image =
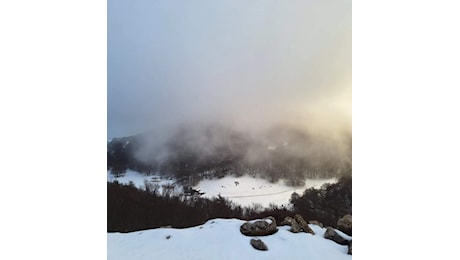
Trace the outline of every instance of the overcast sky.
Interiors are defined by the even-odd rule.
[[[131,135],[153,128],[173,126],[183,122],[203,120],[217,120],[242,125],[252,125],[288,122],[331,128],[346,126],[351,128],[351,1],[333,0],[276,1],[272,0],[247,1],[225,0],[221,1],[157,0],[108,0],[108,137],[114,137]]]

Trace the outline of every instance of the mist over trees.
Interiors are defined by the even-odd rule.
[[[251,207],[242,207],[222,197],[209,199],[191,195],[172,196],[171,194],[160,194],[158,189],[145,183],[145,191],[134,186],[108,182],[107,187],[108,232],[127,232],[172,225],[179,228],[199,225],[213,218],[231,218],[248,219],[261,218],[271,215],[280,223],[285,217],[298,213],[310,220],[317,220],[326,225],[335,226],[339,218],[346,214],[351,214],[352,201],[351,186],[351,135],[346,132],[339,138],[329,138],[298,128],[286,126],[278,126],[255,132],[242,131],[225,126],[215,125],[185,125],[166,135],[159,135],[149,132],[133,136],[111,139],[107,145],[107,168],[113,175],[123,175],[126,170],[131,169],[148,175],[155,174],[176,178],[180,182],[190,185],[195,185],[203,178],[219,178],[228,175],[240,176],[246,174],[263,178],[275,183],[281,178],[285,179],[288,185],[303,185],[306,178],[328,178],[335,177],[339,179],[337,183],[324,185],[319,189],[308,189],[302,194],[292,194],[289,208],[272,205],[268,209],[256,204]]]
[[[203,178],[222,177],[231,174],[237,176],[245,174],[262,177],[276,183],[280,178],[286,179],[289,185],[303,185],[305,178],[325,178],[338,177],[345,175],[351,171],[351,136],[345,133],[338,139],[323,137],[310,133],[304,129],[282,126],[274,127],[254,133],[241,131],[215,124],[216,125],[195,126],[187,125],[180,128],[163,139],[158,138],[152,133],[145,133],[134,136],[113,139],[108,143],[107,162],[107,169],[116,175],[123,174],[128,168],[147,174],[158,174],[175,177],[179,179],[191,178],[196,182]]]

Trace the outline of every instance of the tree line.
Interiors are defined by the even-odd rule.
[[[159,194],[150,190],[143,190],[136,188],[133,184],[129,185],[112,182],[107,182],[107,232],[129,232],[168,226],[183,228],[201,225],[210,219],[219,218],[225,218],[252,219],[273,216],[279,224],[287,216],[291,216],[298,213],[308,220],[317,220],[326,225],[335,226],[339,218],[346,214],[351,214],[351,175],[340,179],[337,183],[324,185],[319,189],[308,189],[301,195],[294,193],[291,198],[292,208],[280,207],[272,204],[267,208],[262,208],[259,204],[252,207],[241,207],[222,197],[210,199],[197,196],[174,196],[167,194]]]
[[[246,158],[249,144],[239,141],[235,141],[238,145],[217,147],[212,153],[205,155],[181,139],[173,139],[167,144],[168,156],[161,161],[153,159],[147,160],[139,160],[136,156],[142,145],[141,140],[135,136],[113,140],[107,144],[107,170],[117,176],[121,176],[129,169],[143,173],[147,175],[157,173],[167,176],[174,177],[179,180],[192,178],[196,183],[205,178],[221,178],[228,175],[241,176],[245,174],[262,177],[273,183],[284,178],[289,186],[303,186],[306,178],[330,178],[339,176],[351,171],[351,162],[345,164],[332,159],[317,160],[317,158],[311,158],[304,156],[294,156],[283,147],[270,151],[265,151],[263,160],[250,161]]]

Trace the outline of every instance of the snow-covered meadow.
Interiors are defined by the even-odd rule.
[[[112,182],[117,181],[123,184],[128,184],[132,182],[137,188],[145,190],[145,181],[149,182],[149,183],[158,185],[158,190],[161,194],[164,185],[172,185],[177,181],[172,178],[165,178],[158,175],[147,176],[141,173],[131,170],[127,170],[123,177],[116,177],[108,171],[107,174],[107,181]],[[173,194],[178,195],[182,192],[182,186],[176,186],[172,191]]]
[[[271,183],[267,180],[246,175],[240,177],[230,176],[217,179],[206,179],[199,182],[194,188],[205,193],[201,196],[209,198],[221,196],[230,200],[242,206],[253,206],[253,204],[258,204],[264,207],[268,207],[270,203],[280,206],[288,206],[292,193],[295,192],[302,194],[306,188],[319,188],[326,183],[333,183],[337,182],[337,178],[325,179],[305,179],[305,186],[300,186],[294,187],[286,185],[284,180],[280,180],[275,183]],[[175,183],[176,179],[168,179],[157,175],[151,176],[147,176],[136,171],[128,170],[123,177],[116,178],[108,172],[107,175],[107,180],[111,182],[116,180],[120,183],[127,184],[131,182],[137,187],[141,189],[145,189],[144,180],[159,185],[159,191],[161,192],[164,185],[170,185]],[[179,195],[182,191],[182,187],[176,184],[173,193]]]
[[[260,239],[268,246],[268,251],[260,251],[253,248],[250,243],[251,238],[241,234],[239,228],[245,221],[237,219],[213,219],[199,226],[184,229],[162,228],[126,233],[107,233],[107,246],[108,260],[121,260],[134,259],[138,260],[149,259],[185,259],[189,260],[198,259],[218,259],[222,260],[231,259],[281,259],[338,260],[349,260],[353,257],[347,254],[348,247],[336,243],[323,237],[326,229],[312,224],[308,225],[315,231],[315,236],[308,233],[292,233],[288,231],[289,226],[280,226],[278,232],[268,236],[254,237]],[[352,238],[337,230],[335,231],[348,240]]]
[[[319,188],[325,183],[334,183],[338,181],[334,178],[330,179],[306,179],[304,186],[300,186],[294,187],[286,185],[284,180],[280,180],[275,183],[271,183],[267,180],[255,177],[245,175],[240,177],[229,176],[219,179],[209,179],[203,180],[196,186],[194,188],[206,193],[202,196],[210,198],[220,195],[242,206],[250,206],[254,204],[259,204],[264,207],[268,207],[270,203],[280,206],[287,206],[293,192],[301,194],[308,188]]]

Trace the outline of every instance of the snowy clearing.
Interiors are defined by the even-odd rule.
[[[264,207],[268,207],[270,203],[280,206],[287,206],[293,192],[303,194],[304,190],[308,188],[319,188],[326,183],[334,183],[338,180],[334,178],[328,179],[307,179],[304,186],[296,187],[289,186],[285,184],[284,180],[280,180],[276,183],[271,183],[268,181],[260,178],[256,178],[245,175],[241,177],[227,176],[223,178],[219,179],[202,180],[198,185],[194,187],[196,189],[206,193],[203,196],[208,198],[221,196],[229,199],[234,202],[243,206],[250,206],[255,203],[260,204]]]
[[[293,187],[285,184],[284,180],[280,180],[276,183],[271,183],[265,179],[253,177],[246,175],[240,177],[228,176],[218,179],[206,179],[201,181],[193,188],[205,193],[202,197],[211,198],[216,197],[220,195],[242,206],[253,206],[253,204],[259,204],[264,207],[268,207],[270,203],[280,206],[284,206],[289,207],[289,201],[293,192],[301,194],[308,188],[319,188],[326,183],[333,183],[337,182],[337,178],[325,179],[306,179],[304,186]],[[162,186],[174,184],[177,180],[173,179],[166,179],[157,175],[151,176],[147,176],[143,174],[132,170],[128,170],[123,177],[115,178],[109,171],[107,174],[107,179],[110,183],[116,180],[120,183],[127,184],[132,181],[136,187],[140,189],[145,189],[144,184],[144,180],[161,185],[158,191],[162,192]],[[183,190],[182,186],[176,184],[172,194],[179,195]]]
[[[158,175],[147,176],[141,173],[131,170],[127,170],[123,177],[116,177],[110,173],[110,171],[107,172],[107,181],[112,182],[117,181],[122,184],[128,184],[131,182],[139,189],[145,190],[144,180],[146,180],[151,183],[159,185],[158,191],[161,193],[163,190],[163,185],[172,185],[177,181],[174,179],[170,179],[162,177]],[[182,186],[176,185],[171,194],[179,195],[182,191]]]
[[[325,260],[351,260],[352,256],[347,254],[348,247],[323,238],[324,233],[326,229],[315,225],[308,224],[314,230],[315,235],[304,233],[291,233],[288,226],[278,227],[279,231],[270,236],[248,237],[241,234],[239,228],[245,221],[237,219],[216,219],[207,221],[204,225],[184,229],[162,228],[126,233],[107,233],[107,260],[135,259],[139,260],[148,259],[218,259],[222,260],[229,259],[294,259]],[[251,238],[260,239],[268,246],[268,251],[257,251],[250,244]],[[349,240],[351,237],[344,235]]]

